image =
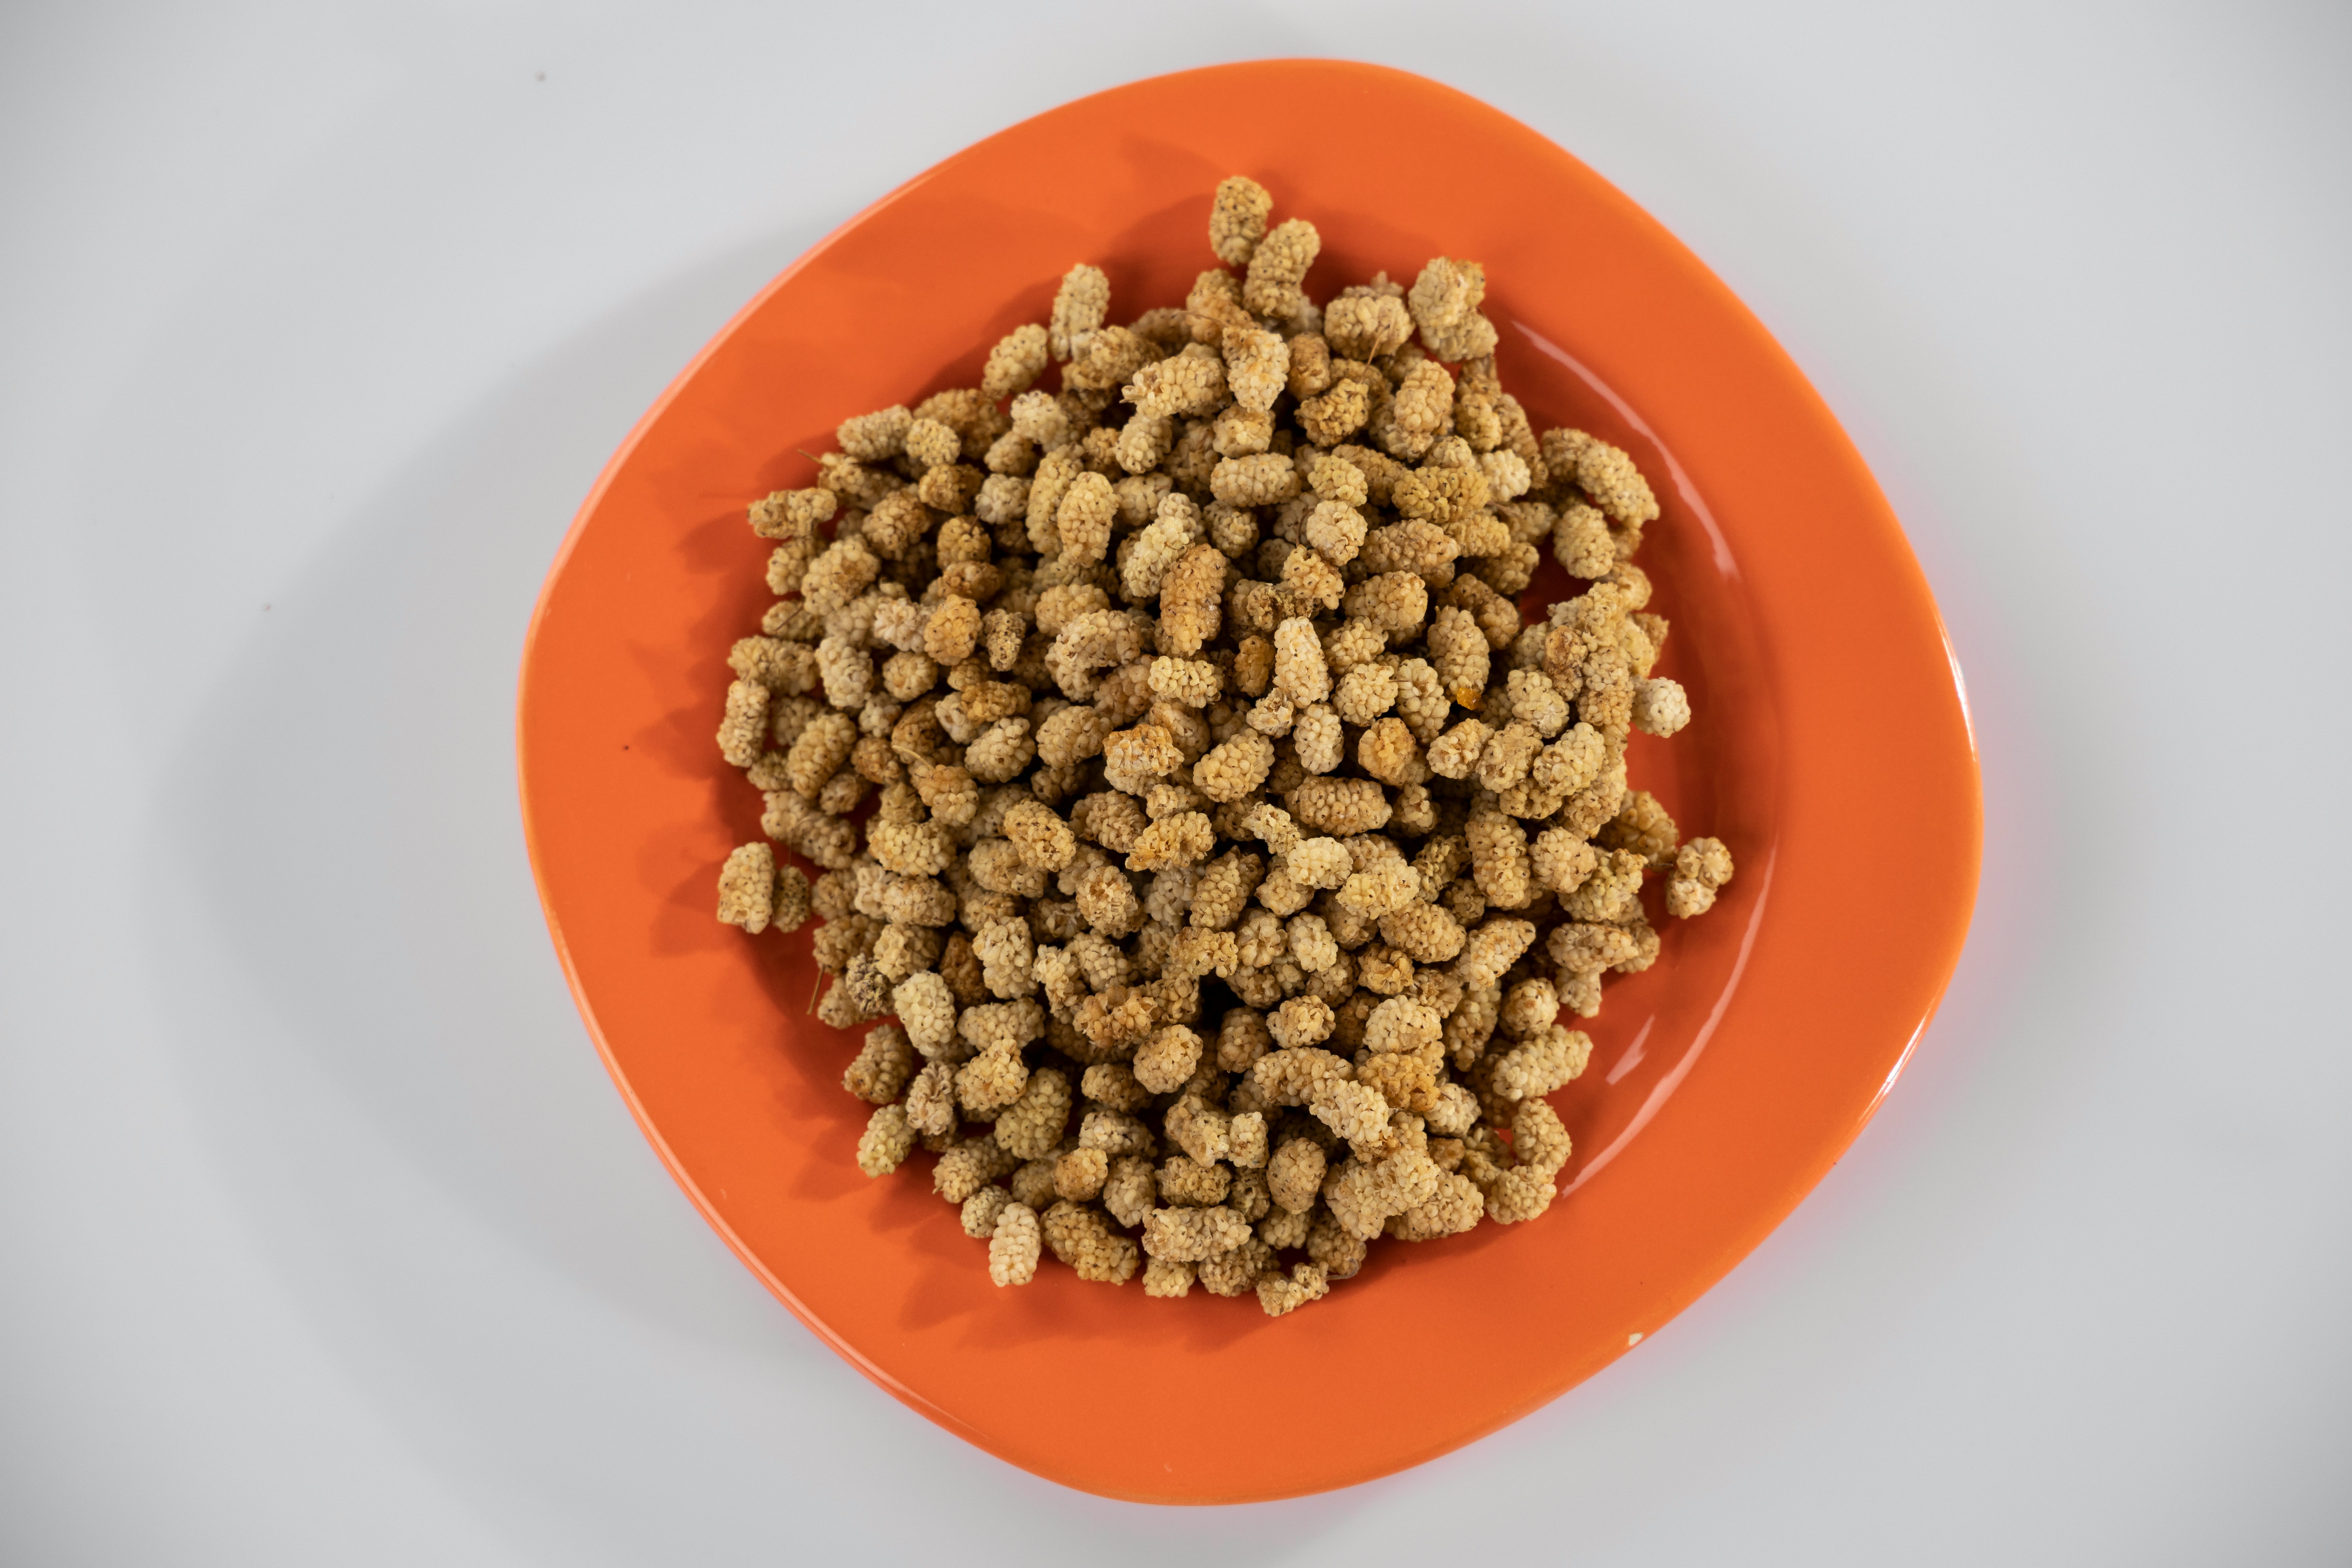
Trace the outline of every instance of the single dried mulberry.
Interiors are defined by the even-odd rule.
[[[1042,1250],[1042,1237],[1038,1216],[1028,1205],[1009,1201],[998,1213],[989,1248],[989,1273],[992,1282],[999,1287],[1026,1284],[1034,1278]]]
[[[1693,713],[1685,689],[1675,680],[1661,678],[1639,680],[1634,689],[1631,718],[1632,726],[1653,736],[1668,737],[1677,733],[1689,723]]]
[[[1254,457],[1223,458],[1212,472],[1211,489],[1218,502],[1235,507],[1270,506],[1289,500],[1299,493],[1300,482],[1297,468],[1289,458],[1270,453]]]
[[[1080,262],[1065,276],[1053,303],[1048,333],[1048,346],[1054,360],[1066,362],[1083,351],[1094,333],[1101,329],[1108,312],[1109,295],[1108,280],[1101,269]]]
[[[1667,911],[1678,919],[1692,918],[1712,907],[1717,889],[1728,883],[1734,872],[1730,854],[1719,839],[1697,837],[1680,847],[1666,890]]]
[[[1263,186],[1244,176],[1235,175],[1222,181],[1215,193],[1209,226],[1212,249],[1219,260],[1230,266],[1246,266],[1265,231],[1273,197]]]
[[[1300,300],[1300,285],[1320,250],[1320,238],[1314,224],[1296,218],[1282,223],[1260,239],[1251,254],[1242,291],[1242,302],[1248,310],[1263,319],[1286,320],[1296,314]]]
[[[871,1178],[893,1173],[912,1151],[917,1136],[907,1109],[895,1103],[878,1107],[872,1114],[857,1143],[856,1160],[860,1171]]]

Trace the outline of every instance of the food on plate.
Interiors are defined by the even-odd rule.
[[[764,795],[763,839],[736,848],[719,873],[719,918],[755,935],[817,917],[824,1023],[867,1031],[843,1084],[875,1108],[853,1156],[868,1176],[891,1174],[921,1151],[998,1286],[1027,1283],[1048,1256],[1092,1281],[1141,1280],[1146,1296],[1249,1295],[1280,1317],[1358,1273],[1375,1240],[1425,1241],[1546,1212],[1571,1141],[1545,1097],[1584,1071],[1591,1041],[1559,1019],[1596,1015],[1605,974],[1646,969],[1661,949],[1643,889],[1674,919],[1704,914],[1734,872],[1722,842],[1692,838],[1626,773],[1630,732],[1671,736],[1693,720],[1688,693],[1654,670],[1669,629],[1633,557],[1660,508],[1629,454],[1577,429],[1537,430],[1498,376],[1478,263],[1438,257],[1407,287],[1379,274],[1318,304],[1303,288],[1320,240],[1303,217],[1274,224],[1271,194],[1237,176],[1211,203],[1211,266],[1184,300],[1113,325],[1108,276],[1082,262],[1063,278],[1046,321],[1017,327],[990,351],[978,384],[844,420],[811,488],[775,492],[750,507],[777,602],[732,651],[719,749]],[[1528,626],[1519,605],[1546,546],[1584,587]],[[775,845],[821,868],[814,884]]]

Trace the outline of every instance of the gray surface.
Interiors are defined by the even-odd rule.
[[[1533,1550],[1586,1563],[2324,1563],[2348,1558],[2347,1028],[2342,1018],[2345,498],[2352,37],[2341,6],[1718,7],[1362,8],[1201,5],[1108,27],[1104,11],[506,5],[64,5],[0,10],[0,1559],[12,1563],[727,1563],[830,1558],[1189,1562],[1209,1547],[1286,1564]],[[1948,1005],[1885,1112],[1802,1210],[1713,1294],[1589,1385],[1473,1449],[1351,1493],[1239,1511],[1149,1511],[1069,1494],[971,1451],[877,1394],[778,1309],[676,1193],[603,1077],[545,942],[520,847],[510,765],[511,670],[543,566],[601,461],[672,373],[761,281],[870,197],[982,133],[1083,91],[1193,62],[1320,51],[1407,64],[1490,99],[1591,161],[1695,246],[1780,333],[1847,422],[1906,520],[1950,620],[1982,731],[1990,837],[1978,925]]]

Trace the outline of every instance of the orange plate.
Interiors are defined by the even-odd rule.
[[[1270,61],[1163,76],[1080,100],[998,133],[893,192],[789,268],[712,341],[646,415],[599,479],[549,575],[527,645],[519,706],[525,829],[549,923],[590,1031],[647,1135],[712,1225],[796,1315],[890,1394],[978,1446],[1056,1482],[1128,1500],[1194,1503],[1261,1500],[1353,1484],[1428,1459],[1517,1418],[1602,1367],[1698,1296],[1762,1239],[1836,1161],[1893,1082],[1956,963],[1973,900],[1980,836],[1977,769],[1957,673],[1923,576],[1866,467],[1795,365],[1718,279],[1627,198],[1532,130],[1456,91],[1398,71],[1327,61]],[[843,416],[976,383],[986,349],[1017,323],[1044,320],[1059,276],[1082,258],[1109,272],[1118,316],[1180,301],[1202,266],[1211,190],[1240,171],[1321,229],[1316,297],[1381,269],[1407,279],[1441,253],[1485,262],[1503,374],[1538,426],[1578,425],[1631,449],[1664,505],[1641,559],[1675,627],[1660,668],[1689,688],[1698,718],[1671,744],[1636,737],[1633,778],[1660,795],[1687,832],[1726,839],[1740,869],[1710,916],[1667,925],[1661,962],[1609,987],[1587,1076],[1554,1098],[1579,1151],[1547,1217],[1429,1245],[1381,1245],[1362,1275],[1296,1317],[1270,1321],[1251,1300],[1150,1300],[1047,1267],[1029,1289],[992,1289],[982,1252],[919,1172],[873,1183],[851,1158],[866,1110],[838,1084],[856,1040],[814,1022],[808,934],[749,940],[713,920],[715,872],[730,846],[759,837],[760,796],[714,752],[727,651],[769,603],[746,502],[804,483]]]

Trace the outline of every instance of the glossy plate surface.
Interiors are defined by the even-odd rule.
[[[1962,695],[1928,589],[1880,490],[1814,391],[1748,310],[1673,237],[1578,161],[1506,115],[1430,80],[1364,65],[1281,60],[1193,71],[1109,90],[1006,130],[909,182],[794,263],[718,335],[648,413],[599,479],[550,574],[524,654],[518,738],[525,829],[549,923],[590,1031],[648,1137],[712,1225],[795,1314],[892,1394],[977,1445],[1055,1481],[1124,1499],[1194,1503],[1264,1500],[1357,1483],[1446,1452],[1552,1399],[1657,1329],[1751,1250],[1832,1166],[1892,1084],[1956,963],[1974,896],[1980,834],[1977,773]],[[1578,1148],[1547,1217],[1429,1245],[1380,1244],[1363,1275],[1289,1320],[1267,1321],[1253,1300],[1153,1301],[1045,1266],[1031,1288],[1000,1291],[922,1168],[869,1183],[851,1159],[866,1109],[838,1087],[857,1040],[814,1020],[809,933],[750,940],[713,920],[715,874],[729,847],[759,836],[760,797],[714,750],[728,648],[770,602],[745,504],[776,487],[807,484],[841,417],[976,381],[987,348],[1016,323],[1043,320],[1060,274],[1082,258],[1108,271],[1117,321],[1181,300],[1203,266],[1209,193],[1226,174],[1248,173],[1323,234],[1315,296],[1381,269],[1407,280],[1440,253],[1484,262],[1503,376],[1540,427],[1572,423],[1630,448],[1664,505],[1640,558],[1674,626],[1659,670],[1686,684],[1698,717],[1670,743],[1635,737],[1633,781],[1661,795],[1686,834],[1725,838],[1740,870],[1709,916],[1668,925],[1659,963],[1609,985],[1587,1076],[1553,1098]]]

